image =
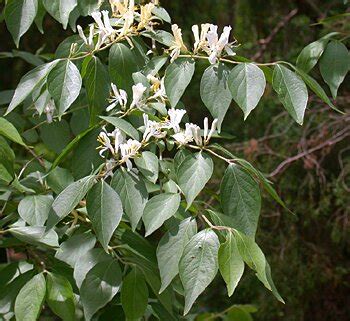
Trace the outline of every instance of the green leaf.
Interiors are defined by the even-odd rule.
[[[97,235],[97,237],[106,252],[108,251],[108,244],[114,232],[121,220],[123,212],[122,204],[119,195],[108,184],[103,181],[100,181],[90,190],[87,196],[87,212],[92,224],[93,228]]]
[[[148,300],[148,290],[146,282],[143,274],[139,272],[137,268],[134,267],[123,280],[123,285],[121,291],[121,301],[124,312],[128,320],[136,320],[142,317],[146,311]]]
[[[325,51],[322,56],[320,60],[320,71],[322,76],[324,80],[328,85],[334,99],[337,97],[337,92],[339,87],[344,80],[346,75],[350,68],[350,56],[349,52],[347,48],[344,44],[339,41],[331,41],[327,46]]]
[[[119,89],[123,89],[127,92],[130,97],[131,94],[131,88],[134,84],[132,76],[133,73],[138,71],[137,58],[135,51],[131,49],[126,45],[122,43],[115,43],[111,48],[109,54],[109,71],[111,82],[115,84]]]
[[[323,53],[329,40],[324,38],[322,38],[311,43],[305,47],[303,49],[299,55],[296,62],[297,68],[307,73],[315,66]]]
[[[4,118],[0,117],[0,135],[1,135],[9,139],[14,142],[19,144],[23,146],[26,146],[16,128],[8,121]]]
[[[305,84],[300,77],[290,70],[279,64],[275,66],[273,76],[273,88],[277,93],[280,100],[288,112],[297,123],[301,125],[303,124],[304,115],[307,104],[308,98],[308,94],[307,89]]]
[[[87,274],[94,266],[100,262],[107,261],[105,260],[110,260],[110,256],[101,248],[92,248],[79,257],[79,260],[77,260],[74,266],[74,270],[73,275],[77,285],[79,289],[80,288],[82,283],[84,280]]]
[[[37,14],[34,20],[35,23],[37,27],[40,32],[40,33],[44,34],[43,25],[43,21],[46,14],[46,11],[44,6],[42,2],[44,0],[38,0],[38,9]]]
[[[83,16],[87,16],[96,11],[99,11],[99,9],[101,5],[102,4],[100,0],[79,0],[78,3],[79,10],[80,12]]]
[[[184,252],[179,264],[179,273],[185,292],[185,301],[184,316],[188,313],[197,298],[213,280],[217,273],[218,269],[218,252],[220,244],[217,235],[211,229],[205,229],[192,237],[185,247]]]
[[[70,60],[66,59],[59,62],[51,71],[48,76],[47,83],[48,81],[48,90],[55,102],[56,107],[58,108],[58,113],[61,117],[65,111],[69,108],[79,95],[82,84],[82,80],[78,68]]]
[[[230,105],[232,100],[232,96],[228,84],[228,80],[230,72],[230,68],[220,62],[219,64],[209,66],[204,72],[201,80],[200,87],[200,95],[203,102],[210,112],[213,117],[218,119],[218,132],[222,131],[221,130],[221,125],[224,119],[226,113]]]
[[[226,241],[220,245],[218,255],[219,269],[222,276],[227,286],[228,296],[232,296],[232,295],[240,280],[243,274],[244,270],[244,262],[241,257],[237,247],[236,241],[234,237],[231,232],[229,232]]]
[[[54,230],[50,230],[47,232],[45,227],[23,226],[25,227],[14,227],[9,230],[15,237],[23,242],[35,245],[44,245],[50,247],[59,247],[58,240],[58,235]]]
[[[187,209],[189,208],[196,197],[199,194],[211,177],[213,172],[213,162],[210,156],[202,152],[197,153],[188,155],[181,163],[177,169],[177,174],[178,184],[182,191],[185,196],[187,203]]]
[[[73,290],[71,285],[69,281],[64,277],[58,274],[48,273],[47,276],[47,290],[46,301],[51,310],[64,321],[75,321],[75,302]]]
[[[124,132],[127,135],[136,140],[138,140],[140,139],[139,132],[127,121],[121,118],[116,117],[104,116],[100,116],[100,118],[115,126],[117,128]]]
[[[98,58],[94,56],[89,60],[84,78],[84,84],[87,92],[87,96],[89,104],[90,118],[90,124],[95,124],[97,116],[107,105],[107,100],[109,96],[109,92],[110,84],[109,76],[106,68]]]
[[[303,71],[291,65],[290,66],[294,68],[297,73],[303,80],[310,89],[324,102],[333,109],[338,112],[343,113],[338,109],[336,108],[329,98],[324,90],[315,79]]]
[[[171,23],[171,18],[168,13],[164,8],[157,6],[156,6],[152,9],[152,13],[159,18],[168,23]]]
[[[166,46],[171,47],[174,43],[175,40],[173,35],[172,34],[168,32],[163,30],[158,30],[154,31],[152,30],[148,30],[150,31],[145,31],[141,33],[141,35],[155,40],[156,41]]]
[[[13,179],[15,174],[14,169],[15,155],[13,151],[8,144],[4,138],[0,136],[0,179],[6,182],[6,183],[10,183]]]
[[[165,221],[174,215],[177,211],[180,205],[181,198],[179,194],[166,193],[162,193],[151,198],[146,204],[142,218],[145,224],[146,232],[145,236],[147,237],[160,227],[162,226]]]
[[[254,64],[250,63],[242,63],[233,68],[230,74],[228,81],[229,87],[233,98],[238,105],[244,113],[244,119],[246,119],[252,110],[256,107],[265,91],[266,84],[266,80],[263,71],[258,67]]]
[[[154,153],[148,151],[144,151],[143,153],[142,151],[141,157],[137,158],[134,160],[136,165],[143,175],[150,181],[154,183],[156,183],[156,182],[158,178],[159,167],[158,158]]]
[[[135,230],[143,214],[144,208],[148,199],[148,195],[146,187],[143,181],[139,176],[132,172],[130,172],[119,170],[114,175],[111,182],[111,186],[116,190],[120,197],[123,205],[124,212],[128,216],[133,230]]]
[[[67,239],[66,241],[61,244],[55,255],[56,258],[66,263],[73,268],[78,261],[85,256],[85,254],[95,246],[96,240],[94,236],[89,232],[80,234],[76,234]]]
[[[259,186],[257,182],[239,166],[231,163],[227,168],[221,183],[220,190],[220,198],[222,209],[226,215],[230,216],[233,226],[240,231],[241,231],[250,236],[254,237],[257,228],[261,206],[261,199]]]
[[[179,272],[179,265],[180,259],[183,253],[185,246],[188,242],[197,232],[197,227],[196,220],[191,218],[187,218],[171,229],[163,236],[158,245],[157,250],[157,255],[158,265],[162,282],[161,288],[159,291],[160,293],[164,291]]]
[[[183,95],[187,87],[190,83],[195,71],[195,60],[188,58],[181,58],[177,59],[167,67],[164,80],[165,90],[170,102],[172,107],[176,107],[176,106]]]
[[[21,218],[25,221],[30,225],[35,226],[43,226],[47,220],[53,201],[53,197],[50,195],[33,195],[31,196],[27,196],[23,198],[20,202],[18,206],[18,212]]]
[[[59,62],[56,59],[55,61],[41,65],[30,71],[25,75],[21,78],[20,82],[15,91],[14,95],[8,108],[5,115],[6,115],[12,111],[18,106],[36,89],[44,82],[46,78],[49,73],[55,66]]]
[[[66,29],[69,21],[69,17],[74,8],[77,6],[77,0],[43,0],[43,3],[46,9],[52,17],[53,17],[58,21],[62,23],[64,29]]]
[[[49,229],[55,225],[68,215],[78,204],[84,197],[89,190],[94,184],[95,176],[91,175],[83,178],[71,184],[67,187],[57,196],[52,205],[53,212],[51,211],[48,218],[47,227]]]
[[[235,229],[234,233],[237,244],[238,251],[245,262],[249,267],[255,271],[258,278],[263,283],[265,287],[271,291],[280,302],[284,303],[284,301],[278,292],[272,280],[270,266],[269,266],[263,253],[259,247],[255,242],[253,238],[251,238],[236,230]]]
[[[117,293],[121,285],[122,277],[122,273],[119,265],[115,258],[107,261],[101,262],[96,265],[87,273],[86,277],[81,286],[80,293],[81,300],[84,310],[84,314],[87,321],[90,321],[93,315],[100,309],[110,302]]]
[[[46,288],[45,276],[41,273],[34,276],[30,281],[26,283],[20,291],[16,299],[15,304],[15,315],[17,321],[36,321],[39,316],[45,298]]]
[[[7,27],[11,34],[17,47],[19,47],[19,42],[21,37],[27,32],[29,28],[32,24],[34,20],[38,10],[38,4],[37,0],[8,0],[5,7],[5,19]]]

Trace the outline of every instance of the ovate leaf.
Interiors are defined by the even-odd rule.
[[[179,273],[185,292],[185,301],[184,316],[188,313],[197,298],[213,280],[218,270],[218,252],[220,244],[217,235],[211,229],[206,229],[193,236],[186,246],[182,257],[179,264]]]
[[[121,291],[121,301],[124,312],[128,320],[137,320],[143,316],[147,307],[148,299],[148,290],[146,282],[144,277],[142,273],[138,269],[134,267],[124,279],[123,284]]]
[[[303,124],[304,114],[306,109],[308,98],[308,94],[306,85],[300,77],[290,70],[282,65],[275,65],[273,76],[273,88],[277,93],[280,100],[288,112],[297,123],[301,125]]]
[[[35,245],[44,245],[50,247],[59,247],[58,241],[58,237],[57,233],[53,230],[46,231],[45,227],[29,226],[24,226],[22,227],[14,227],[9,230],[15,237],[23,242]]]
[[[52,16],[58,21],[62,23],[64,29],[66,29],[67,25],[68,25],[69,19],[71,13],[77,5],[77,0],[43,0],[43,3],[46,9],[50,14]]]
[[[84,253],[85,254],[81,256],[80,255],[79,260],[77,260],[74,266],[74,271],[73,275],[75,280],[78,287],[80,289],[81,285],[85,278],[87,273],[97,264],[103,261],[109,260],[110,256],[101,248],[91,248],[90,250]]]
[[[80,293],[81,300],[84,310],[84,314],[87,321],[90,321],[92,317],[96,312],[107,304],[117,293],[121,285],[122,277],[122,273],[118,262],[114,259],[109,259],[111,260],[101,262],[96,265],[87,273],[86,277],[81,286]]]
[[[347,48],[344,44],[339,41],[331,41],[327,46],[325,51],[320,60],[320,71],[322,76],[324,80],[328,85],[331,91],[334,100],[337,96],[337,92],[340,85],[344,80],[346,75],[350,68],[350,56],[349,52]]]
[[[235,239],[231,232],[229,232],[226,241],[220,245],[218,256],[219,265],[219,269],[222,276],[226,284],[228,292],[228,296],[232,295],[235,289],[243,274],[244,270],[244,263],[238,250]]]
[[[176,107],[176,106],[184,93],[192,78],[195,70],[195,60],[188,58],[178,58],[171,64],[167,67],[164,82],[166,93],[170,101],[171,107]]]
[[[26,283],[20,291],[16,299],[15,304],[15,316],[17,321],[36,321],[40,313],[45,296],[46,290],[46,284],[44,275],[41,273],[34,276],[31,280]]]
[[[54,61],[43,65],[41,65],[30,71],[25,75],[21,78],[20,82],[15,91],[15,93],[7,110],[6,114],[10,113],[13,110],[19,105],[38,87],[39,87],[46,78],[48,74],[54,67],[58,63],[58,59]]]
[[[64,277],[58,274],[48,273],[47,276],[47,291],[46,300],[51,310],[64,321],[75,321],[75,302],[73,290],[71,285],[69,281]]]
[[[187,207],[188,209],[196,197],[204,187],[211,177],[213,172],[213,162],[210,156],[202,152],[197,153],[188,155],[181,163],[177,170],[177,177],[179,186],[181,190],[185,196],[187,203]]]
[[[237,244],[238,251],[245,262],[249,267],[255,271],[257,276],[264,286],[272,292],[278,300],[284,303],[284,301],[278,292],[272,280],[270,267],[267,262],[265,256],[259,247],[255,242],[254,239],[243,234],[236,230],[235,229],[234,233]]]
[[[92,57],[89,61],[87,65],[86,72],[84,76],[84,82],[87,93],[90,115],[90,123],[95,125],[97,115],[107,106],[107,100],[109,95],[109,91],[110,83],[109,76],[106,67],[102,63],[97,57]]]
[[[132,74],[138,71],[137,58],[135,53],[135,49],[133,50],[126,45],[122,43],[115,43],[111,48],[109,54],[109,74],[112,82],[119,88],[126,90],[129,96],[131,95],[131,88],[134,83],[133,81]]]
[[[53,211],[51,211],[48,220],[47,227],[48,229],[54,226],[70,213],[78,204],[84,197],[91,187],[93,186],[95,177],[93,176],[87,176],[71,184],[62,191],[53,202],[52,207]]]
[[[220,188],[220,199],[222,208],[225,214],[229,216],[232,220],[232,226],[250,236],[254,237],[257,228],[261,206],[261,198],[259,186],[257,182],[244,170],[238,165],[230,164],[227,169],[222,180]]]
[[[117,192],[122,200],[123,208],[125,213],[128,217],[132,226],[133,230],[135,230],[142,216],[148,197],[147,189],[143,181],[139,176],[132,172],[129,172],[120,170],[115,173],[112,180],[111,185]]]
[[[200,95],[203,102],[210,112],[213,117],[218,119],[218,131],[221,132],[221,125],[232,100],[232,96],[228,84],[228,79],[230,71],[229,67],[221,63],[209,66],[203,74],[200,85]]]
[[[115,126],[117,128],[124,132],[127,135],[136,140],[139,140],[139,132],[127,121],[121,118],[116,117],[104,116],[100,116],[100,118]]]
[[[158,158],[154,153],[148,151],[144,151],[143,153],[142,151],[141,157],[137,158],[134,160],[136,165],[143,175],[150,181],[154,183],[156,183],[158,176],[159,169]]]
[[[36,16],[38,9],[38,0],[8,0],[6,4],[5,11],[5,19],[7,27],[11,34],[17,47],[19,46],[19,42],[22,35],[26,33],[33,22]]]
[[[315,66],[323,53],[329,40],[324,38],[322,38],[311,43],[304,48],[303,49],[299,55],[296,62],[297,67],[301,70],[307,73]]]
[[[82,80],[78,68],[68,59],[59,62],[52,70],[49,74],[47,79],[48,85],[48,90],[55,102],[55,104],[58,109],[58,113],[60,116],[69,108],[79,95],[82,84]]]
[[[79,262],[80,258],[84,257],[86,253],[90,250],[95,246],[96,240],[94,236],[89,232],[85,232],[87,233],[77,234],[73,235],[60,245],[60,247],[56,253],[55,257],[60,260],[68,264],[73,268],[77,262]]]
[[[162,193],[151,198],[147,203],[144,209],[143,217],[142,217],[145,225],[146,231],[146,235],[144,236],[149,236],[151,234],[160,227],[161,227],[164,222],[175,214],[178,209],[180,204],[181,198],[179,194],[166,193]]]
[[[197,232],[197,227],[196,220],[191,218],[187,218],[171,229],[163,236],[158,245],[157,250],[157,255],[158,265],[160,273],[162,284],[160,291],[160,293],[165,290],[171,282],[175,276],[179,273],[179,262],[184,250],[185,246],[188,242]]]
[[[21,218],[25,221],[30,225],[35,226],[43,226],[47,219],[53,202],[53,197],[50,195],[30,195],[32,196],[27,196],[21,200],[18,206],[18,212]]]
[[[102,4],[100,0],[79,0],[78,3],[79,10],[82,15],[87,16],[96,11],[100,8],[101,4]]]
[[[97,237],[106,252],[108,251],[108,244],[114,232],[121,220],[123,212],[122,204],[119,195],[108,184],[103,181],[101,181],[94,186],[89,192],[87,198],[87,209],[88,215],[92,223],[93,228],[97,235]]]
[[[19,144],[23,146],[26,146],[16,128],[8,121],[4,118],[0,117],[0,135],[1,135],[9,139],[14,142]]]
[[[228,82],[231,93],[233,98],[238,105],[244,113],[244,119],[246,119],[252,110],[256,107],[264,92],[266,85],[266,80],[263,72],[260,68],[255,65],[251,63],[243,63],[238,65],[231,71]]]

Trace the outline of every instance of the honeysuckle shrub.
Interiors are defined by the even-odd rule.
[[[53,55],[36,56],[25,52],[16,52],[36,67],[22,78],[15,91],[2,99],[0,126],[1,247],[17,253],[20,259],[7,263],[1,270],[0,313],[3,320],[38,320],[44,304],[62,320],[104,320],[106,313],[114,313],[120,320],[193,320],[196,316],[195,301],[219,272],[227,286],[227,296],[232,296],[246,268],[254,270],[258,279],[279,301],[284,302],[272,280],[270,265],[255,240],[261,205],[261,189],[290,212],[268,179],[249,162],[232,154],[221,142],[232,137],[220,129],[228,108],[241,108],[244,120],[257,107],[267,85],[272,87],[282,105],[296,122],[302,125],[310,91],[331,108],[339,112],[323,88],[309,73],[318,63],[321,74],[334,99],[349,69],[349,55],[341,34],[332,33],[304,47],[295,65],[287,62],[256,63],[236,54],[238,44],[231,34],[231,27],[226,25],[221,32],[215,24],[193,25],[193,44],[183,43],[181,27],[171,23],[170,15],[157,2],[137,3],[132,0],[97,1],[93,0],[7,0],[4,11],[6,25],[18,48],[21,38],[34,22],[42,33],[42,20],[47,12],[65,28],[69,27],[77,33],[64,40]],[[193,124],[186,113],[191,107],[183,104],[182,99],[193,77],[198,60],[208,63],[200,82],[200,98],[213,119],[204,118],[201,124]],[[220,184],[210,182],[215,166],[221,162],[227,167]],[[217,317],[228,317],[237,310],[245,315],[255,311],[251,306],[234,306]],[[13,125],[16,115],[22,115],[31,126],[23,132]],[[88,26],[75,25],[80,16],[88,16]],[[71,141],[69,125],[75,137]]]

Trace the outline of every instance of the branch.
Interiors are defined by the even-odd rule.
[[[252,58],[253,61],[259,60],[262,56],[270,43],[281,29],[286,26],[293,17],[297,14],[298,10],[299,9],[293,9],[288,15],[284,16],[282,20],[278,23],[267,38],[262,39],[258,41],[261,46],[259,50]]]

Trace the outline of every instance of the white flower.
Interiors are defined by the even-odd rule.
[[[161,79],[158,78],[153,76],[154,75],[149,74],[148,76],[147,74],[147,78],[151,84],[151,90],[155,93],[149,98],[151,99],[155,99],[159,98],[160,100],[164,101],[167,97],[165,89],[164,81],[164,77]]]
[[[173,45],[168,49],[171,50],[170,56],[171,58],[171,63],[177,59],[181,52],[185,51],[189,51],[188,50],[184,43],[182,38],[182,34],[181,29],[177,26],[179,25],[174,24],[173,26],[172,24],[172,30],[174,38],[174,41]]]
[[[105,166],[106,170],[104,176],[106,178],[110,177],[108,176],[113,176],[113,170],[117,163],[115,159],[111,158],[113,159],[108,159],[106,162]]]
[[[105,128],[103,126],[103,129],[98,136],[97,140],[101,145],[97,148],[100,149],[99,155],[103,158],[105,158],[105,156],[103,154],[104,152],[109,151],[114,155],[116,152],[109,137],[108,138],[108,134]]]
[[[114,141],[114,150],[115,154],[117,154],[121,144],[123,144],[125,142],[125,138],[124,134],[119,130],[121,129],[116,128],[112,133],[108,134],[108,136],[113,137]]]
[[[210,26],[211,25],[207,23],[205,24],[201,24],[201,32],[199,35],[199,29],[198,25],[193,25],[192,27],[192,31],[195,39],[194,48],[194,53],[196,53],[200,50],[202,49],[204,50],[207,44],[207,34],[209,30]]]
[[[132,164],[130,160],[130,158],[132,158],[136,156],[138,152],[142,145],[141,144],[139,141],[131,139],[130,139],[125,143],[120,145],[121,157],[121,161],[122,163],[126,163],[128,170],[131,170],[132,168]]]
[[[136,107],[139,108],[142,106],[142,97],[147,88],[141,83],[139,83],[137,84],[132,86],[133,98],[130,108]]]
[[[124,23],[123,27],[121,30],[121,34],[124,35],[125,35],[131,31],[131,28],[134,22],[134,10],[135,4],[134,0],[130,0],[128,7],[128,9],[124,14],[123,12]],[[128,0],[124,1],[126,8]]]
[[[232,30],[231,26],[228,26],[224,27],[223,31],[219,39],[218,34],[218,27],[215,25],[210,25],[210,29],[208,33],[207,34],[208,48],[209,52],[209,60],[211,64],[215,64],[217,61],[217,57],[218,59],[221,55],[223,50],[225,50],[227,54],[232,55],[236,54],[231,49],[233,43],[229,43],[229,39],[231,30]]]
[[[90,24],[89,29],[89,34],[88,39],[85,35],[81,26],[79,25],[77,25],[77,27],[78,33],[81,38],[85,44],[86,45],[92,47],[93,47],[94,43],[93,44],[94,30],[94,24]]]
[[[55,110],[55,105],[53,99],[50,99],[47,103],[44,109],[44,113],[46,114],[47,120],[48,123],[52,123],[53,119],[53,115]]]
[[[193,141],[194,137],[193,136],[191,125],[191,124],[188,123],[184,126],[186,126],[186,129],[181,131],[177,133],[172,136],[180,145],[185,145]]]
[[[113,109],[119,104],[120,105],[122,110],[125,110],[127,102],[127,92],[122,89],[119,90],[116,85],[112,83],[111,85],[112,91],[111,99],[108,101],[111,103],[106,109],[107,113],[108,112]]]
[[[144,113],[143,115],[145,130],[143,136],[143,140],[144,142],[148,142],[151,137],[160,138],[161,138],[165,137],[166,133],[162,131],[162,124],[158,122],[149,120],[149,119],[148,115]]]
[[[202,146],[202,139],[200,131],[200,127],[198,125],[191,123],[187,123],[186,126],[186,130],[191,131],[193,138],[198,146]]]
[[[212,123],[210,131],[208,133],[208,119],[209,118],[205,117],[204,122],[204,134],[203,132],[204,143],[205,145],[208,144],[210,139],[214,133],[216,129],[218,121],[218,119],[214,119]]]
[[[116,32],[111,25],[108,11],[105,10],[101,12],[93,12],[91,15],[95,21],[98,27],[98,32],[97,30],[98,36],[98,40],[96,44],[95,49],[99,49],[108,39],[110,37]],[[102,19],[102,15],[103,17],[103,22]]]
[[[146,28],[147,29],[151,23],[152,19],[153,19],[152,12],[152,11],[155,7],[154,3],[147,3],[149,4],[143,5],[140,8],[140,21],[138,25],[138,29]]]
[[[180,127],[179,124],[180,124],[183,117],[186,112],[186,110],[182,109],[176,109],[172,108],[168,110],[169,119],[165,124],[164,128],[171,128],[173,129],[175,133],[178,133],[180,131]]]

